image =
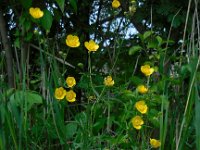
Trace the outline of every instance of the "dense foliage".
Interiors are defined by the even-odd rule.
[[[199,73],[200,29],[198,0],[181,1],[175,0],[89,0],[48,0],[44,1],[30,0],[14,0],[10,1],[0,0],[0,107],[0,149],[79,149],[83,150],[98,149],[109,150],[120,149],[159,149],[181,150],[200,149],[200,131],[198,127],[200,123]]]

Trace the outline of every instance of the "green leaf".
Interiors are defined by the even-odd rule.
[[[42,11],[44,12],[44,15],[41,19],[41,23],[43,28],[46,30],[50,31],[50,29],[52,25],[53,19],[52,14],[47,10]]]
[[[57,3],[59,7],[63,14],[64,11],[64,8],[65,0],[56,0]]]
[[[65,129],[67,138],[72,138],[75,133],[76,133],[77,129],[77,123],[73,122],[70,123],[65,126]]]
[[[20,41],[19,37],[17,38],[16,38],[14,42],[14,46],[17,48],[20,48]]]
[[[136,45],[136,46],[131,47],[129,51],[129,55],[133,55],[138,51],[142,50],[142,47],[140,45]]]
[[[77,13],[77,1],[75,0],[70,0],[70,3],[76,13]]]
[[[17,106],[22,107],[26,104],[24,103],[27,103],[27,111],[31,109],[34,104],[41,104],[42,102],[42,97],[38,94],[32,91],[17,91],[11,95],[10,99],[9,103],[10,101],[10,105],[14,105]]]
[[[132,76],[130,79],[133,84],[136,85],[144,84],[144,83],[143,79],[140,78],[136,76]]]
[[[146,31],[143,35],[143,39],[144,39],[148,38],[152,33],[153,35],[153,31]]]
[[[27,41],[27,42],[31,40],[33,36],[33,33],[32,32],[28,32],[26,38],[25,36],[25,41]]]
[[[20,2],[24,8],[29,9],[30,8],[32,4],[32,0],[20,0]]]
[[[158,46],[160,46],[162,43],[162,38],[160,36],[156,36],[156,38],[158,42]]]
[[[102,129],[106,122],[106,118],[100,118],[102,119],[98,119],[96,123],[93,125],[93,129],[95,133],[98,133],[100,129]]]
[[[151,49],[156,49],[158,45],[158,41],[155,39],[153,39],[149,41],[147,45],[147,46],[148,49],[153,48]]]
[[[31,22],[29,21],[25,21],[24,23],[24,27],[27,32],[30,30],[31,26]]]

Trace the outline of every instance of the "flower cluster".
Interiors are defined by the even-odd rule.
[[[66,41],[66,45],[72,48],[75,48],[80,46],[80,44],[79,37],[75,35],[70,35],[72,34],[68,35],[67,36]],[[88,40],[90,41],[86,41],[84,44],[84,45],[88,51],[89,52],[93,52],[97,51],[97,50],[99,47],[99,45],[92,40]]]
[[[76,100],[76,94],[71,88],[76,85],[76,81],[74,77],[67,77],[66,79],[66,83],[69,89],[70,87],[70,89],[71,90],[67,91],[62,87],[56,88],[55,91],[54,95],[56,99],[61,100],[65,98],[66,96],[66,100],[69,102],[75,102]]]
[[[120,4],[119,0],[113,0],[112,5],[113,8],[117,8],[120,7],[121,4]]]
[[[146,114],[148,111],[148,107],[145,101],[146,100],[140,100],[136,102],[134,106],[138,112],[142,115]],[[137,130],[140,130],[145,122],[144,121],[142,117],[143,116],[137,115],[135,116],[131,119],[132,126]],[[137,86],[136,91],[140,94],[145,94],[149,92],[149,88],[148,90],[149,84],[149,78],[148,78],[147,85],[143,85],[143,84]],[[148,65],[141,66],[141,71],[145,76],[149,77],[154,71],[154,68],[152,68]],[[153,139],[150,138],[150,144],[152,148],[159,148],[161,146],[161,142],[159,140]]]
[[[41,9],[36,7],[36,8],[31,7],[30,9],[29,7],[29,13],[34,19],[38,19],[42,17],[43,17],[44,13],[44,12],[40,10]]]

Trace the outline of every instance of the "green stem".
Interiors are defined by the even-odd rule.
[[[90,53],[89,51],[88,58],[89,71],[90,85],[91,87],[96,96],[99,97],[99,94],[95,89],[93,85],[92,78],[91,73],[92,75],[91,62],[91,58]]]

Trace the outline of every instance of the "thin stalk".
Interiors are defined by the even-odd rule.
[[[180,67],[182,63],[183,50],[185,45],[184,45],[186,34],[187,25],[190,11],[191,4],[191,0],[189,0],[187,12],[185,24],[183,36],[183,42],[181,48],[180,61]]]
[[[185,124],[186,115],[188,108],[188,107],[190,100],[192,90],[196,76],[197,70],[199,66],[200,60],[200,56],[199,56],[196,67],[195,68],[193,76],[191,82],[189,89],[189,90],[188,94],[185,108],[183,118],[180,129],[178,139],[176,146],[176,150],[180,149],[179,148],[179,146],[182,134],[184,124]]]
[[[89,69],[89,72],[90,84],[91,87],[96,96],[99,97],[99,94],[95,89],[93,85],[92,78],[92,74],[91,76],[92,72],[91,64],[91,60],[90,51],[88,54],[88,63],[89,67],[88,65]]]

